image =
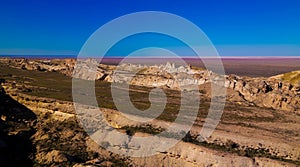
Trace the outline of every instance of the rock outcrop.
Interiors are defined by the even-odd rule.
[[[300,85],[293,85],[290,83],[275,79],[269,78],[245,78],[232,75],[227,76],[226,85],[229,88],[237,91],[242,98],[246,101],[258,106],[262,107],[266,107],[281,110],[295,112],[300,112]]]
[[[65,74],[71,76],[72,72],[73,69],[76,62],[76,60],[74,59],[64,59],[63,61],[59,59],[54,59],[50,60],[44,59],[46,60],[40,59],[24,59],[22,58],[18,59],[2,58],[1,57],[0,62],[10,65],[9,66],[21,69],[28,70],[47,71],[56,72],[60,72]]]

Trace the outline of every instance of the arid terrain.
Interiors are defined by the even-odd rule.
[[[236,57],[238,58],[221,58],[225,69],[226,74],[235,74],[240,76],[259,77],[269,77],[280,74],[286,73],[292,71],[299,70],[300,59],[291,57],[290,58],[278,57],[268,57],[256,58],[258,57],[250,58],[242,58]],[[164,64],[168,62],[172,62],[176,63],[176,59],[168,58],[163,59],[153,58],[133,59],[132,62],[139,64],[143,64],[146,62],[149,64],[158,64],[156,63]],[[190,64],[194,66],[205,68],[205,66],[201,60],[193,58],[183,58],[187,64]],[[117,64],[123,59],[119,58],[107,58],[101,61],[106,64]]]
[[[212,135],[203,142],[198,142],[199,134],[207,116],[212,97],[211,86],[219,75],[204,68],[203,64],[194,64],[187,61],[190,65],[182,66],[177,65],[175,61],[171,63],[154,61],[148,65],[144,65],[140,62],[115,66],[119,60],[105,60],[103,64],[97,64],[96,78],[92,78],[81,71],[74,71],[76,59],[24,59],[0,58],[0,131],[0,166],[154,166],[281,166],[300,166],[300,59],[270,60],[227,59],[223,61],[226,74],[223,78],[226,91],[226,101],[223,114],[218,125]],[[72,94],[72,77],[87,80],[95,80],[95,93],[99,109],[112,127],[130,138],[134,136],[153,136],[167,129],[176,118],[180,109],[181,91],[189,93],[199,93],[201,101],[199,107],[196,120],[190,130],[180,142],[167,151],[160,152],[153,156],[145,157],[132,157],[116,154],[104,148],[121,149],[126,145],[127,149],[131,149],[132,144],[130,140],[119,141],[118,146],[108,142],[103,146],[99,145],[89,137],[78,118],[74,109]],[[162,88],[167,97],[167,103],[163,112],[155,120],[148,122],[139,122],[130,120],[118,111],[112,97],[111,86],[115,86],[119,92],[123,92],[122,85],[129,84],[130,98],[135,107],[141,110],[145,110],[150,107],[149,92],[155,88]],[[95,62],[89,59],[80,61],[82,69],[88,69],[88,65]],[[179,134],[174,133],[164,136],[166,140],[176,139]],[[131,71],[137,71],[133,79],[129,78]],[[191,96],[186,100],[192,102],[195,98]],[[193,85],[197,85],[199,89],[195,90]]]

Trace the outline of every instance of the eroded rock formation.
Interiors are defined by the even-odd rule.
[[[13,67],[29,70],[50,71],[55,71],[60,72],[66,75],[89,80],[103,80],[109,82],[127,83],[135,85],[166,88],[180,90],[191,90],[195,89],[195,85],[201,85],[212,82],[217,77],[225,78],[224,85],[227,88],[235,91],[234,95],[239,97],[229,97],[229,100],[241,99],[246,102],[258,106],[293,112],[300,112],[300,85],[296,82],[291,83],[279,77],[263,78],[252,78],[233,75],[219,76],[208,70],[197,70],[190,67],[192,66],[180,66],[178,67],[174,64],[168,63],[164,65],[159,65],[149,66],[145,65],[123,64],[118,66],[98,64],[95,60],[91,59],[81,60],[76,64],[76,59],[48,60],[39,60],[19,59],[1,58],[0,62],[8,64]],[[79,67],[74,71],[75,64]]]

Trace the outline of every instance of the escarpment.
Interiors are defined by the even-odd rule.
[[[210,71],[189,66],[179,66],[169,63],[162,65],[153,65],[149,66],[129,64],[122,64],[118,66],[100,64],[96,66],[96,93],[100,90],[100,94],[95,94],[107,105],[99,110],[112,128],[124,134],[128,139],[134,136],[146,137],[155,135],[168,128],[176,116],[176,104],[180,102],[180,89],[191,93],[195,91],[193,85],[199,85],[201,96],[201,103],[198,116],[193,126],[185,137],[178,142],[174,147],[166,151],[159,152],[154,156],[138,158],[128,157],[115,154],[100,146],[87,135],[77,118],[72,101],[71,92],[71,77],[74,72],[75,60],[40,60],[0,59],[0,63],[6,63],[9,67],[5,66],[1,72],[2,91],[6,98],[14,101],[14,105],[24,106],[18,109],[9,104],[6,109],[12,113],[25,113],[34,117],[26,118],[15,116],[12,121],[21,122],[23,126],[15,124],[16,130],[9,129],[6,134],[13,135],[26,134],[26,141],[33,150],[26,153],[24,160],[36,163],[41,166],[60,164],[64,166],[86,166],[90,165],[99,166],[222,166],[298,166],[300,161],[299,134],[299,86],[293,76],[293,82],[280,78],[254,78],[231,75],[219,76]],[[132,101],[137,102],[138,106],[148,106],[148,97],[147,92],[153,88],[160,87],[171,95],[169,100],[170,105],[166,107],[167,112],[151,122],[144,123],[134,122],[115,109],[108,92],[101,89],[108,89],[111,83],[127,83],[131,85],[130,90],[133,94]],[[204,142],[199,142],[197,138],[205,121],[209,107],[209,101],[211,97],[210,87],[212,82],[223,77],[224,79],[224,86],[227,90],[227,99],[222,117],[213,134]],[[104,143],[116,149],[123,149],[124,146],[138,148],[129,140],[120,140],[119,144],[109,143]],[[4,129],[12,125],[7,123],[13,118],[1,110],[1,126],[5,125]],[[93,76],[85,76],[87,71],[79,71],[77,78],[93,79]],[[176,138],[177,134],[169,134],[164,140]],[[87,69],[90,60],[84,60]],[[22,72],[32,70],[25,76]],[[9,68],[17,69],[13,73]],[[0,104],[7,104],[3,100]],[[47,78],[50,74],[56,74]]]
[[[224,79],[224,86],[238,93],[236,93],[227,99],[238,102],[245,102],[262,107],[266,107],[291,112],[300,112],[300,81],[296,82],[295,78],[292,82],[288,82],[286,78],[279,77],[263,78],[255,78],[243,77],[235,75],[231,75],[219,76],[208,70],[198,69],[194,69],[189,66],[182,66],[176,67],[175,64],[168,63],[163,65],[145,65],[123,64],[118,66],[98,64],[93,59],[81,60],[80,63],[80,68],[75,68],[77,71],[73,71],[76,63],[76,59],[52,60],[39,60],[17,59],[0,59],[0,62],[9,64],[11,67],[29,70],[50,71],[54,71],[62,73],[68,76],[72,76],[80,78],[102,80],[109,82],[125,83],[142,86],[167,88],[177,90],[185,90],[189,91],[195,89],[195,85],[201,85],[212,82],[216,77],[220,77]],[[94,74],[90,72],[91,66],[96,67]],[[87,76],[87,75],[95,74],[95,76]],[[240,98],[243,101],[235,101]]]

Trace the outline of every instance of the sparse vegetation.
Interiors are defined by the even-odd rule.
[[[291,72],[283,74],[282,78],[283,80],[291,83],[294,84],[300,83],[300,71],[296,72],[296,71],[292,72]]]
[[[156,135],[163,131],[165,129],[160,129],[152,127],[153,126],[149,124],[145,126],[137,126],[131,127],[133,126],[125,126],[121,128],[119,128],[125,130],[127,135],[132,136],[137,132],[140,132],[149,134]]]
[[[220,144],[218,141],[210,142],[205,141],[201,142],[197,140],[197,136],[192,136],[190,132],[189,132],[181,139],[182,134],[170,133],[164,133],[163,137],[178,139],[180,139],[185,142],[191,143],[208,148],[219,151],[236,154],[240,156],[244,156],[252,158],[257,157],[262,157],[269,158],[286,162],[292,163],[298,165],[300,165],[300,161],[288,159],[287,157],[279,156],[275,153],[272,154],[269,149],[263,148],[254,148],[245,146],[241,146],[237,143],[231,140],[227,140],[224,144]],[[131,127],[127,126],[120,128],[126,130],[127,135],[133,136],[136,132],[149,133],[147,134],[157,135],[157,134],[162,132],[164,130],[162,129],[156,129],[149,125],[150,126],[140,127]]]

